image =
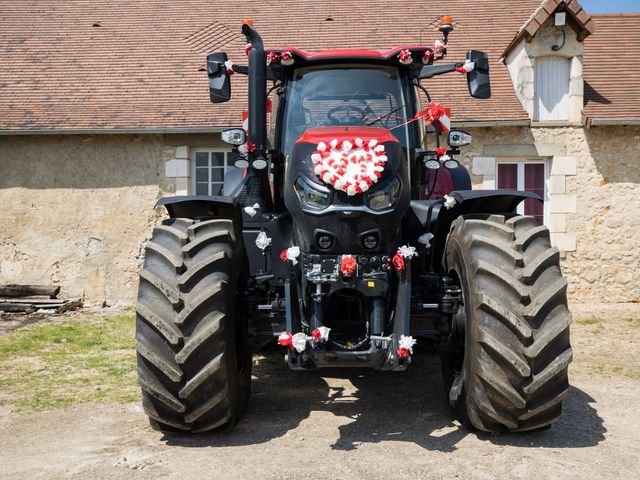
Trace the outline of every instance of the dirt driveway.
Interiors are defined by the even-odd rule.
[[[640,432],[638,360],[638,307],[631,307],[636,320],[620,319],[625,315],[606,308],[578,311],[576,317],[586,319],[574,325],[573,340],[576,359],[572,368],[572,387],[560,422],[547,431],[526,434],[498,436],[468,432],[453,421],[444,399],[437,358],[425,352],[417,356],[411,369],[404,373],[344,370],[293,373],[284,367],[281,351],[275,350],[260,361],[255,369],[252,400],[247,414],[232,432],[187,437],[161,434],[150,429],[138,404],[89,404],[31,414],[16,414],[0,409],[0,478],[15,479],[55,478],[74,479],[285,479],[470,478],[477,479],[515,478],[550,479],[640,479]],[[610,316],[599,323],[589,319],[591,315]]]

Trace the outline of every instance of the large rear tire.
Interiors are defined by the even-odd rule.
[[[460,217],[453,222],[446,246],[444,268],[460,282],[464,305],[453,325],[449,346],[442,358],[443,370],[451,404],[464,423],[488,432],[535,430],[549,426],[560,417],[562,402],[569,389],[567,370],[572,357],[569,337],[571,315],[568,309],[566,293],[567,283],[560,270],[558,249],[550,246],[549,231],[530,216],[471,215]]]
[[[231,219],[213,219],[198,221],[187,219],[168,219],[156,228],[146,247],[144,265],[141,273],[136,314],[136,344],[139,382],[141,387],[143,408],[154,428],[166,431],[179,431],[201,432],[233,426],[247,405],[250,393],[251,355],[246,332],[246,320],[236,296],[243,279],[244,264],[241,232]]]

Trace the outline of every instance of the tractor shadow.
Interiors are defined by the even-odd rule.
[[[605,427],[602,419],[592,405],[596,401],[582,390],[573,387],[564,404],[563,416],[559,422],[549,429],[537,432],[498,435],[469,431],[455,420],[448,405],[440,374],[440,365],[436,354],[421,351],[415,356],[413,364],[407,372],[382,372],[365,369],[335,369],[296,372],[288,370],[282,359],[282,351],[276,350],[264,354],[254,367],[253,391],[248,411],[231,431],[192,435],[164,434],[163,439],[167,444],[186,447],[238,446],[264,443],[291,433],[293,441],[300,432],[293,432],[304,421],[311,418],[313,412],[327,412],[338,418],[338,438],[330,445],[332,450],[353,451],[363,444],[393,441],[410,442],[430,451],[451,452],[456,450],[459,442],[469,435],[475,435],[478,439],[498,445],[507,445],[525,448],[549,447],[554,448],[580,448],[594,446],[604,440]],[[311,435],[315,425],[312,420],[304,429],[307,436]]]

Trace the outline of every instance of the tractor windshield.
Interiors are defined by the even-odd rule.
[[[406,126],[402,126],[406,121],[406,102],[398,69],[391,67],[341,65],[332,67],[327,66],[297,69],[289,85],[284,118],[282,151],[285,155],[289,154],[295,141],[307,128],[327,126],[363,126],[370,125],[393,129],[393,134],[399,139],[403,146],[407,147],[408,130]]]

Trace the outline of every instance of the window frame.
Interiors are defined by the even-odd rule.
[[[199,147],[195,148],[190,148],[190,161],[191,165],[190,172],[191,176],[190,189],[193,195],[197,195],[196,182],[196,172],[197,168],[196,161],[196,157],[198,153],[208,153],[207,165],[208,177],[207,183],[208,187],[208,191],[207,195],[212,196],[212,185],[222,185],[221,192],[220,194],[223,194],[224,179],[227,171],[231,166],[229,163],[231,150],[221,147]],[[211,178],[211,168],[222,168],[223,172],[222,177],[222,182],[214,182]],[[223,166],[213,165],[212,164],[213,153],[223,153],[224,155]]]
[[[499,181],[498,170],[499,170],[498,166],[502,164],[517,164],[517,184],[516,189],[519,191],[526,191],[524,187],[525,183],[525,165],[530,164],[540,164],[544,165],[544,183],[543,206],[543,225],[549,225],[549,193],[550,171],[550,161],[543,159],[496,159],[495,168],[495,187],[497,190]],[[517,205],[516,212],[521,215],[524,215],[524,200]]]

